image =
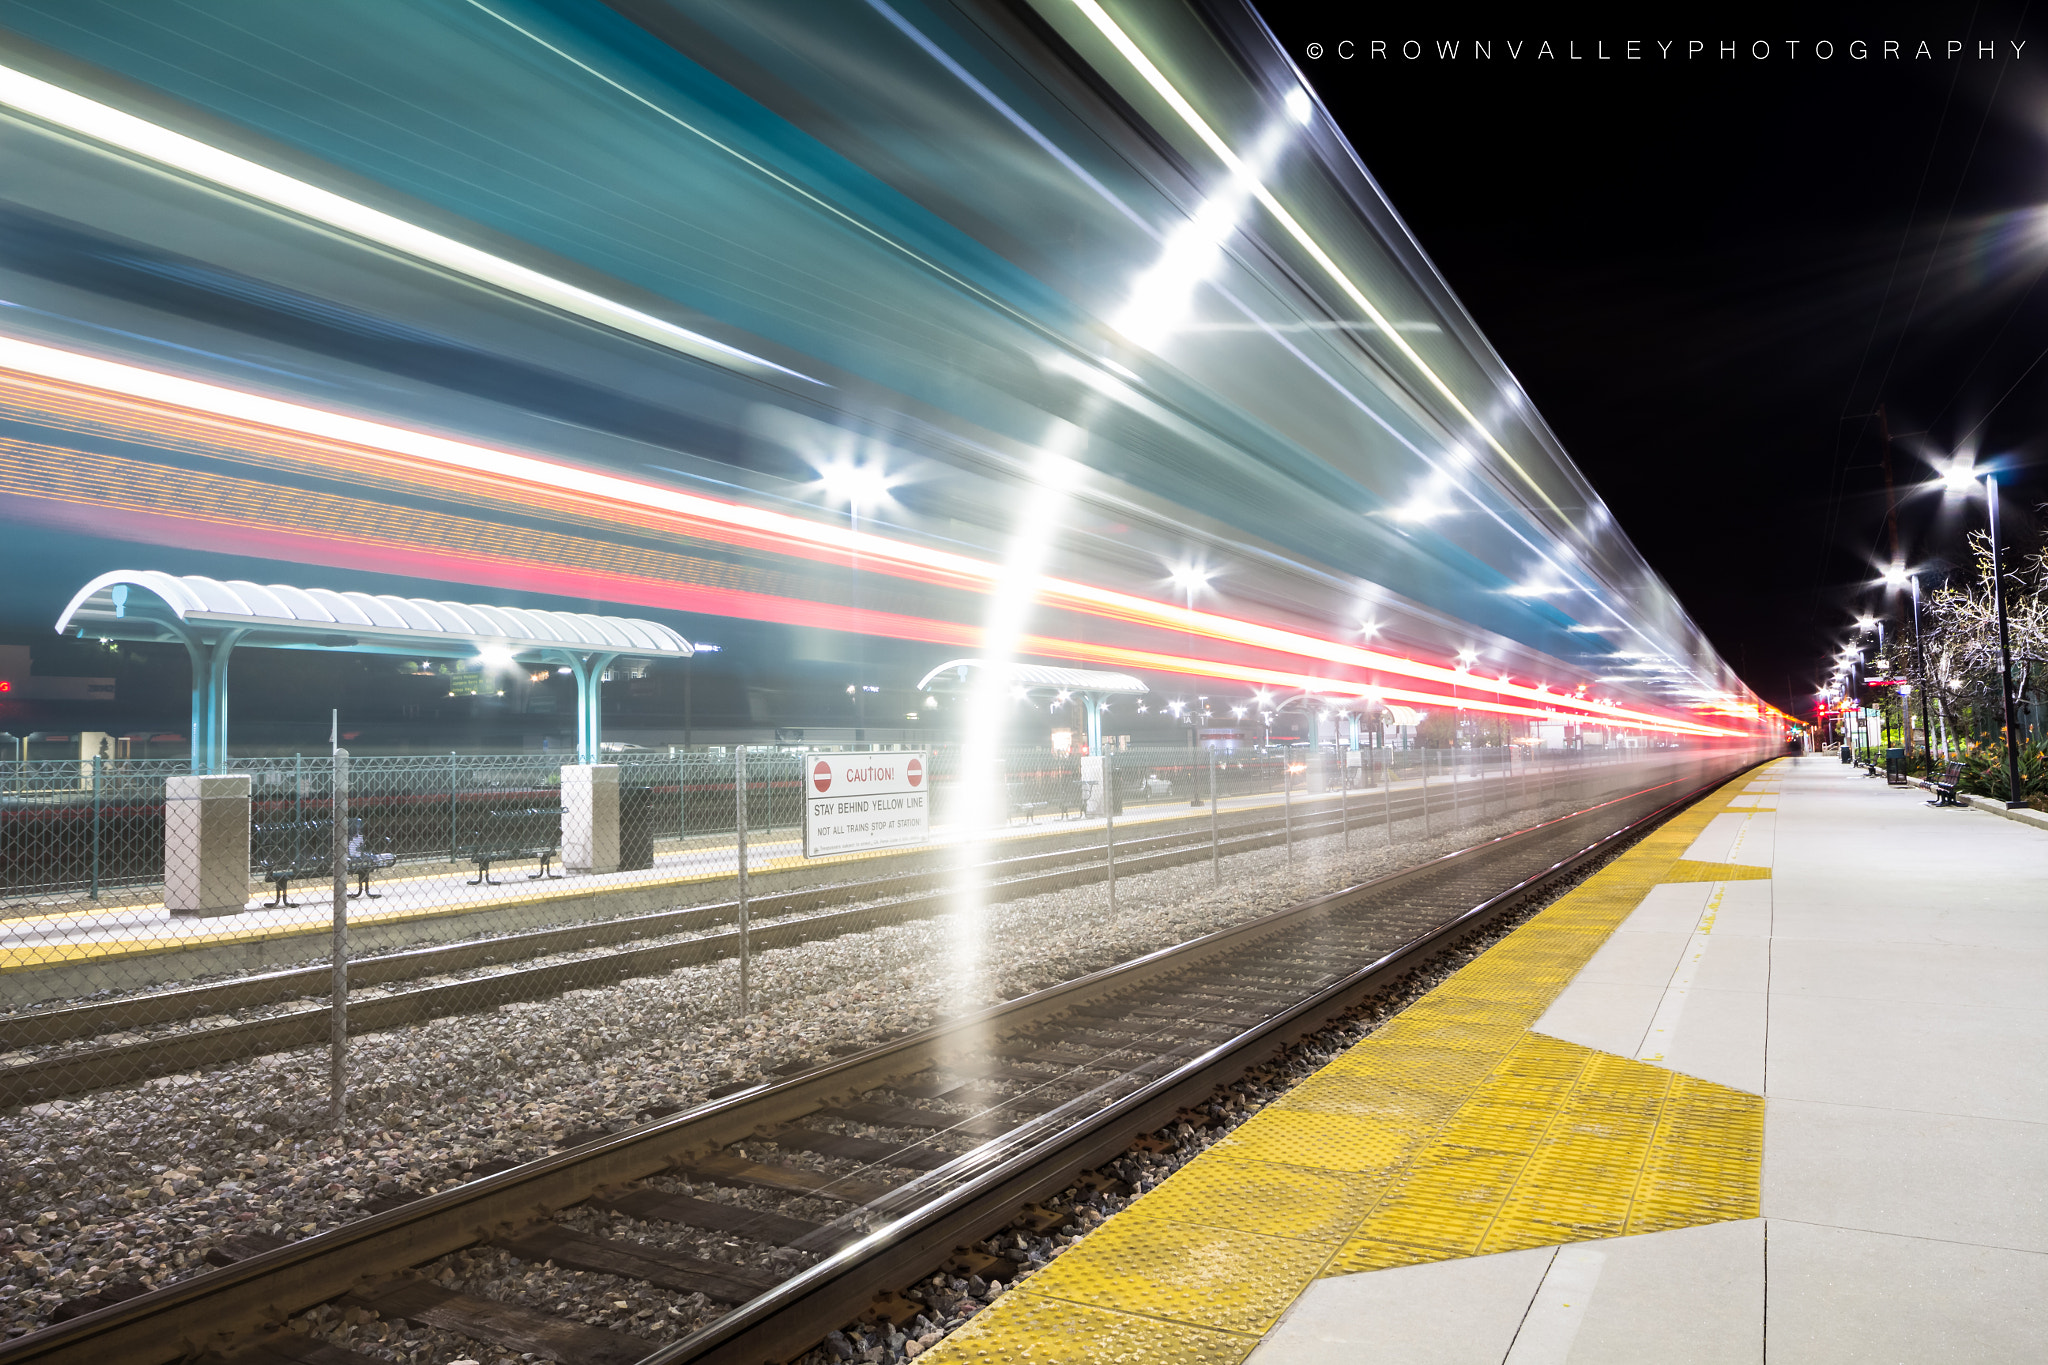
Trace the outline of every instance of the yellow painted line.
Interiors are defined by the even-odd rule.
[[[1412,1006],[1232,1132],[920,1358],[936,1365],[1029,1361],[1049,1365],[1225,1365],[1242,1360],[1307,1285],[1322,1276],[1756,1216],[1760,1196],[1762,1098],[1532,1032],[1533,1023],[1653,887],[1716,867],[1715,880],[1769,876],[1768,870],[1688,861],[1681,856],[1734,795],[1733,782],[1673,819],[1509,934]]]
[[[331,900],[321,900],[319,917],[296,917],[282,922],[252,923],[248,917],[275,915],[258,907],[215,918],[190,920],[196,930],[173,938],[95,940],[91,942],[17,946],[0,951],[0,974],[79,960],[170,953],[326,933],[331,925]],[[699,883],[732,880],[731,872],[712,872],[629,882],[607,882],[592,886],[423,907],[360,910],[351,908],[349,923],[354,928],[377,927],[503,910],[531,910],[608,895],[676,888]],[[804,865],[800,855],[749,864],[751,876]],[[161,903],[146,906],[110,907],[105,913],[163,913]],[[218,922],[248,926],[218,931],[200,931],[195,926]]]

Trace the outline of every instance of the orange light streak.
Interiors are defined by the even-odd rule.
[[[698,562],[657,551],[625,551],[599,542],[202,473],[0,439],[0,507],[37,520],[102,535],[437,580],[474,583],[974,649],[983,646],[982,626],[783,595],[739,584],[762,580],[757,574],[722,582],[664,575],[693,572]],[[1030,636],[1020,643],[1032,655],[1363,698],[1369,697],[1541,719],[1556,712],[1499,702],[1050,636]],[[1711,737],[1739,733],[1682,721],[1668,721],[1639,728]],[[598,566],[623,560],[643,566],[641,573]]]
[[[951,552],[575,466],[359,418],[1,336],[0,370],[103,401],[114,395],[143,400],[136,416],[227,419],[230,436],[254,427],[288,442],[314,438],[329,458],[318,471],[331,474],[336,453],[389,468],[394,456],[496,486],[495,502],[503,502],[512,484],[529,501],[575,506],[645,525],[647,513],[660,514],[666,529],[721,543],[883,572],[923,583],[988,591],[1003,574],[1002,565]],[[1036,582],[1036,601],[1089,615],[1502,698],[1498,704],[1467,698],[1466,707],[1517,715],[1569,713],[1654,729],[1683,729],[1692,723],[1629,708],[1596,706],[1582,699],[1279,628],[1046,575]],[[1542,706],[1541,712],[1511,706],[1508,699]]]

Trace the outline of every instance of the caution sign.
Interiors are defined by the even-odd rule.
[[[928,754],[907,752],[847,754],[811,754],[805,755],[804,856],[813,857],[923,844],[929,841]]]

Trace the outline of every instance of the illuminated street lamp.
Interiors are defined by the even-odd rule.
[[[890,502],[890,491],[900,480],[890,475],[877,464],[842,461],[827,465],[819,470],[818,485],[829,500],[845,503],[848,507],[851,529],[857,533],[862,509]]]
[[[1933,736],[1928,703],[1929,679],[1920,622],[1920,591],[1917,574],[1907,577],[1911,593],[1915,648],[1923,726],[1923,742],[1931,759],[1933,751]]]
[[[1995,474],[1987,473],[1982,476],[1985,487],[1988,529],[1993,561],[1993,597],[1998,629],[2001,663],[2000,688],[2005,738],[2008,790],[2007,809],[2020,809],[2027,805],[2022,795],[2008,616],[2003,586],[2002,554],[1998,521],[1998,484]],[[1952,494],[1967,495],[1973,491],[1976,478],[1966,456],[1958,454],[1943,478],[1944,487]]]
[[[2005,732],[2008,779],[2007,809],[2023,809],[2026,803],[2022,794],[2018,737],[2015,720],[2015,704],[2008,615],[2003,584],[2002,555],[1998,522],[1998,483],[1994,473],[1985,475],[1988,529],[1992,548],[1994,603],[1998,628],[2001,663],[2000,688]]]

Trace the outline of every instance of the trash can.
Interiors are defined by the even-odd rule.
[[[647,870],[652,868],[655,807],[653,788],[646,785],[621,786],[619,821],[619,871]]]
[[[1840,746],[1840,758],[1843,765],[1854,765],[1854,753],[1853,746],[1845,740]]]
[[[1905,750],[1901,747],[1890,747],[1886,749],[1885,768],[1888,785],[1900,786],[1907,785]]]

